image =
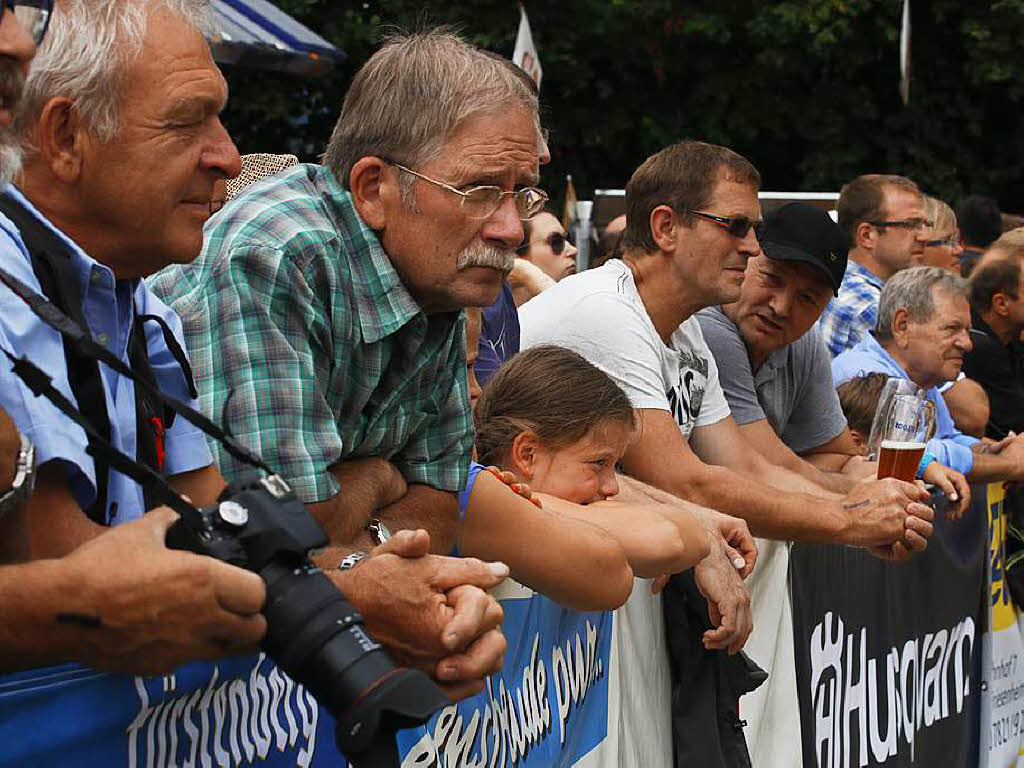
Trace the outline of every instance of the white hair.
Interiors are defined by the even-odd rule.
[[[920,266],[901,270],[888,279],[880,295],[875,335],[879,341],[887,341],[893,338],[892,329],[896,312],[900,309],[906,309],[910,319],[920,324],[931,321],[935,312],[932,290],[938,288],[951,297],[969,299],[969,284],[961,277],[943,268]]]
[[[110,141],[117,135],[120,125],[119,111],[125,76],[141,54],[150,16],[154,11],[165,10],[201,30],[207,28],[210,0],[61,0],[56,4],[46,35],[31,65],[19,111],[18,128],[22,129],[35,123],[46,103],[53,98],[63,97],[72,100],[81,119],[102,142]]]

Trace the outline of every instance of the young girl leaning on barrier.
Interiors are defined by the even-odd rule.
[[[615,467],[638,427],[628,398],[612,379],[571,350],[546,345],[519,354],[499,369],[476,401],[477,449],[481,463],[495,466],[492,473],[474,462],[469,487],[460,497],[462,517],[457,546],[462,555],[500,559],[511,567],[511,581],[496,591],[506,615],[502,626],[509,644],[503,671],[490,682],[478,705],[485,711],[501,699],[496,686],[505,683],[512,698],[517,679],[525,686],[537,657],[546,661],[546,690],[527,692],[541,704],[532,712],[547,712],[542,702],[551,699],[549,722],[520,722],[531,734],[528,765],[570,765],[587,753],[589,766],[671,766],[669,679],[660,598],[652,593],[650,579],[691,568],[708,553],[707,536],[698,522],[683,510],[642,503],[607,501],[620,492]],[[609,603],[610,585],[620,583],[622,570],[610,571],[594,559],[593,543],[611,541],[626,555],[627,585],[617,602]],[[476,346],[473,317],[468,323],[470,391],[478,391],[471,370]],[[535,502],[509,504],[508,483]],[[471,722],[472,699],[458,706],[459,722]],[[518,662],[524,653],[532,660],[523,668]],[[587,659],[585,673],[578,668],[580,658]],[[608,591],[599,602],[598,587]],[[629,596],[626,606],[610,612]],[[521,752],[524,742],[508,749]]]

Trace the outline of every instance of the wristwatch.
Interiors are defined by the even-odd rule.
[[[337,569],[344,572],[352,569],[367,557],[367,552],[357,550],[345,556],[341,561]]]
[[[26,435],[20,433],[20,447],[16,462],[16,472],[10,489],[0,496],[0,517],[16,509],[26,501],[34,488],[35,470],[35,448]]]
[[[392,532],[384,522],[378,518],[371,518],[366,526],[375,545],[381,545],[388,541],[392,536]]]

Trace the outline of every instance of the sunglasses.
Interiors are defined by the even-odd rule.
[[[567,244],[574,245],[574,241],[572,235],[556,231],[549,234],[544,240],[534,242],[542,242],[548,245],[554,255],[561,256],[564,252]],[[530,246],[535,243],[529,241],[524,243],[518,248],[518,253],[522,254],[529,250]]]
[[[5,12],[9,10],[14,14],[16,19],[33,39],[34,44],[38,46],[44,38],[53,10],[53,0],[2,0],[2,7]]]
[[[760,238],[764,224],[763,220],[755,221],[744,216],[732,217],[719,216],[696,210],[689,210],[688,213],[701,217],[714,223],[726,230],[732,237],[743,238],[753,229],[755,233],[755,237]]]

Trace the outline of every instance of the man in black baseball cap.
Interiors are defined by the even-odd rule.
[[[829,354],[815,323],[843,280],[849,246],[847,236],[823,209],[803,203],[790,203],[768,215],[759,237],[762,253],[750,259],[738,301],[703,310],[696,316],[720,371],[721,382],[733,416],[746,437],[766,457],[834,492],[845,492],[870,471],[857,456],[860,452],[850,435],[831,378]]]

